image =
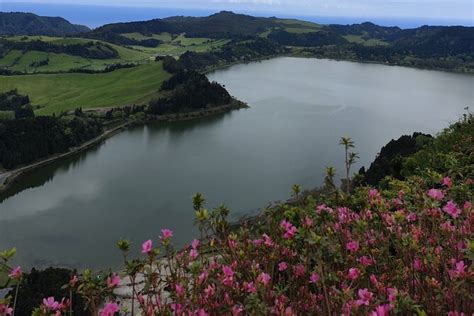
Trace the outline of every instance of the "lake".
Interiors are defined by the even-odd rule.
[[[297,183],[308,189],[321,185],[326,166],[333,165],[343,174],[343,148],[337,144],[340,137],[346,135],[352,137],[361,158],[354,171],[363,165],[368,166],[382,146],[393,138],[414,132],[437,133],[461,116],[466,106],[472,106],[474,98],[474,76],[379,65],[311,59],[277,58],[272,60],[235,66],[209,74],[209,78],[224,84],[233,95],[249,104],[249,108],[194,121],[153,124],[128,130],[105,141],[97,147],[66,160],[54,163],[29,173],[0,197],[0,250],[16,245],[18,249],[17,262],[27,266],[59,265],[69,267],[116,267],[121,257],[114,243],[120,238],[130,238],[137,250],[148,237],[157,240],[161,228],[171,228],[175,234],[174,241],[180,246],[195,237],[191,196],[198,191],[204,194],[210,209],[224,203],[231,208],[233,219],[256,212],[270,202],[288,198],[293,184]]]

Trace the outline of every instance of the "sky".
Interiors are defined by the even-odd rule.
[[[74,4],[85,4],[115,6],[131,6],[176,8],[191,9],[240,10],[269,13],[282,13],[294,15],[340,16],[349,17],[355,16],[360,17],[399,18],[421,18],[455,20],[474,20],[474,0],[171,0],[78,0],[74,1],[58,0],[7,0],[11,2],[47,3]]]

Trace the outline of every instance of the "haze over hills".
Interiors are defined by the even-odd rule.
[[[7,35],[11,34],[16,35],[37,35],[60,36],[70,35],[89,31],[90,29],[85,26],[73,24],[61,17],[48,17],[40,16],[30,13],[14,12],[8,13],[4,12],[0,12],[0,35]]]

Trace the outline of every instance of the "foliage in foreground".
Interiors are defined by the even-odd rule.
[[[474,311],[473,278],[474,242],[472,238],[474,184],[468,166],[454,162],[448,165],[433,164],[435,160],[427,160],[424,170],[421,166],[421,160],[409,157],[410,167],[417,166],[415,174],[403,180],[388,180],[385,189],[358,188],[350,194],[335,190],[327,194],[302,195],[298,186],[294,186],[294,200],[268,208],[260,217],[233,229],[226,220],[228,209],[222,206],[210,212],[204,208],[204,198],[198,193],[193,199],[196,222],[201,232],[201,239],[192,241],[191,245],[179,250],[172,248],[172,231],[163,228],[159,237],[145,241],[142,246],[142,258],[130,260],[128,256],[130,244],[123,240],[117,244],[124,254],[125,268],[123,274],[95,274],[89,271],[71,278],[69,288],[83,297],[91,314],[110,315],[138,310],[145,315],[259,315],[263,314],[288,315],[314,314],[337,315],[391,315],[396,314],[441,315],[471,315]],[[444,144],[444,148],[432,148],[434,153],[456,156],[456,152],[466,152],[456,144],[469,145],[472,122],[471,116],[441,134],[433,143]],[[35,310],[34,315],[67,314],[71,303],[66,299],[49,297]],[[0,305],[0,315],[11,313],[10,306],[21,303],[21,296],[15,295],[13,299]],[[133,294],[130,300],[118,303],[116,290],[127,286]],[[21,269],[9,269],[11,279],[22,279]],[[3,257],[7,259],[12,255],[4,252]],[[452,137],[455,133],[458,137],[455,143]]]

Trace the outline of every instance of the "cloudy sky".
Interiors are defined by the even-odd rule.
[[[409,18],[422,18],[454,20],[474,20],[474,0],[171,0],[78,0],[74,1],[64,0],[5,0],[5,2],[55,3],[70,4],[85,4],[123,6],[162,7],[167,8],[233,10],[239,10],[279,14],[278,13],[297,15],[338,16],[350,17]],[[0,0],[0,7],[3,0]]]

